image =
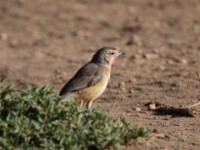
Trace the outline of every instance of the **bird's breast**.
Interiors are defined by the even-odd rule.
[[[80,92],[79,94],[80,98],[84,100],[85,101],[91,101],[99,97],[105,90],[107,86],[108,82],[110,78],[110,73],[109,68],[108,70],[107,68],[103,70],[103,77],[100,82],[99,82],[95,85],[87,88],[81,91]]]

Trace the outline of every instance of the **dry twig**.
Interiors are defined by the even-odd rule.
[[[200,103],[198,104],[191,105],[190,107],[176,107],[170,106],[156,102],[151,102],[146,105],[147,107],[148,105],[149,110],[151,110],[155,111],[160,114],[173,115],[178,115],[182,116],[195,117],[197,116],[198,110],[194,108],[190,108],[198,105],[200,104]]]

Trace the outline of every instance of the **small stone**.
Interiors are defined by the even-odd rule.
[[[158,55],[157,54],[149,53],[150,54],[145,54],[144,53],[143,58],[150,59],[154,59],[158,58]]]
[[[165,134],[161,133],[155,135],[159,138],[165,138]]]
[[[135,54],[131,56],[131,60],[140,59],[143,57],[139,54]]]
[[[188,61],[186,59],[182,59],[181,62],[181,63],[186,65],[187,63],[188,65]]]
[[[155,103],[153,103],[149,105],[149,109],[152,110],[156,110],[156,106]]]
[[[8,35],[5,33],[1,33],[0,35],[0,39],[4,40],[4,41],[8,39]]]
[[[15,40],[11,40],[9,43],[9,46],[13,48],[17,46],[18,44],[19,43]]]
[[[199,78],[200,78],[200,71],[197,71],[196,73]]]
[[[153,129],[153,133],[159,133],[159,130],[157,129]]]
[[[125,91],[126,90],[125,86],[125,82],[120,82],[118,86],[122,91]]]
[[[136,79],[135,78],[131,78],[127,81],[131,83],[137,82],[136,81]]]
[[[130,91],[129,91],[131,94],[134,93],[134,89],[130,89]]]
[[[141,110],[141,108],[137,107],[135,107],[135,111],[136,111],[140,112]]]
[[[161,71],[167,70],[166,69],[166,67],[162,65],[159,66],[161,67],[159,67]]]
[[[170,136],[166,134],[165,137],[165,138],[170,139],[172,138]]]
[[[61,74],[62,72],[60,68],[58,68],[54,70],[54,73],[57,74]]]
[[[172,60],[167,60],[167,63],[171,65],[177,64]]]

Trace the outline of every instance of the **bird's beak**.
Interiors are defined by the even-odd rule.
[[[119,50],[118,57],[126,54],[125,53],[125,52],[121,50]]]

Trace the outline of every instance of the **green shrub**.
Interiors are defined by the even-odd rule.
[[[149,134],[149,130],[146,128],[139,128],[130,126],[122,117],[116,119],[106,116],[104,112],[97,108],[93,110],[88,110],[82,109],[73,101],[66,103],[64,107],[61,108],[57,105],[62,98],[52,92],[53,88],[48,86],[40,87],[30,87],[24,90],[15,89],[10,86],[4,86],[1,82],[0,85],[0,149],[43,149],[54,150],[58,149],[75,150],[100,150],[110,146],[117,147],[125,144],[133,138],[142,137]]]

